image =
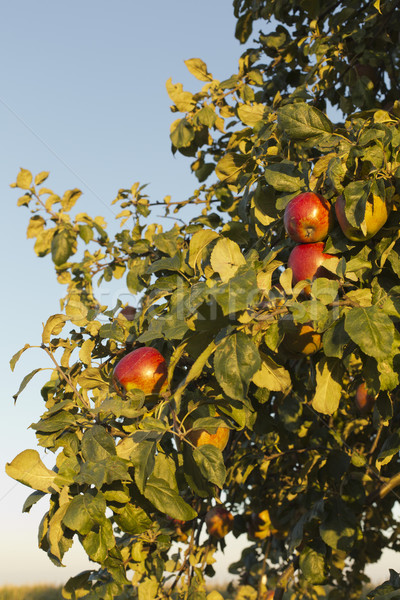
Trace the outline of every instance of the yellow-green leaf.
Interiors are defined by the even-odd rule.
[[[233,241],[228,238],[223,238],[217,242],[211,254],[211,267],[220,275],[221,279],[224,283],[230,280],[235,274],[239,266],[246,264],[246,261],[238,245]]]
[[[30,171],[25,169],[21,168],[16,180],[16,184],[18,188],[25,189],[30,189],[30,188],[32,184],[32,175]]]
[[[198,80],[208,82],[213,80],[213,76],[208,71],[207,66],[204,61],[198,58],[192,58],[184,61],[186,66],[191,74],[195,76]]]
[[[52,493],[60,490],[54,483],[56,473],[45,466],[41,460],[39,453],[35,450],[28,449],[17,455],[12,462],[6,464],[6,472],[9,476],[23,484],[34,489],[48,493]]]

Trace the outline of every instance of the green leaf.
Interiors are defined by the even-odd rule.
[[[239,105],[237,111],[239,119],[246,125],[253,127],[257,122],[264,120],[269,113],[269,111],[264,104],[257,103],[253,103],[252,105],[247,104],[243,104]]]
[[[71,500],[63,520],[64,525],[74,531],[76,531],[83,535],[87,535],[95,526],[103,523],[105,519],[106,502],[102,494],[98,494],[94,497],[89,493],[84,493],[84,494],[76,496]]]
[[[195,134],[193,127],[191,126],[185,118],[184,118],[173,124],[172,129],[170,136],[171,141],[173,145],[177,148],[182,148],[190,146],[191,142],[194,140]]]
[[[278,124],[290,139],[297,141],[306,141],[312,139],[317,139],[323,137],[330,136],[333,131],[333,127],[331,121],[319,110],[305,103],[288,104],[281,107],[278,111]]]
[[[82,453],[85,461],[99,461],[107,458],[112,455],[116,455],[116,451],[113,437],[100,425],[95,425],[84,432],[82,439]]]
[[[67,228],[64,228],[56,232],[51,241],[51,249],[52,259],[55,265],[58,266],[62,266],[75,251],[74,248],[75,237],[71,230]]]
[[[226,478],[226,470],[222,453],[220,449],[210,444],[205,444],[194,449],[193,454],[194,459],[201,473],[206,480],[216,485],[222,489]]]
[[[64,194],[63,198],[61,199],[61,203],[62,207],[65,212],[69,212],[72,209],[76,202],[82,194],[81,190],[77,189],[73,189],[71,190],[67,190]]]
[[[264,171],[264,176],[268,184],[273,187],[277,191],[281,192],[296,193],[304,184],[304,177],[295,164],[285,160],[275,164],[269,164]]]
[[[299,564],[304,576],[311,584],[316,585],[324,583],[326,576],[325,553],[321,551],[320,552],[309,546],[305,546],[302,550],[300,556]]]
[[[152,476],[150,476],[144,490],[144,496],[161,512],[173,518],[188,521],[196,517],[197,515],[196,511],[184,501],[182,497],[169,486],[168,482],[163,479]]]
[[[183,61],[191,74],[195,76],[198,80],[208,82],[213,80],[213,76],[208,72],[207,66],[204,61],[198,58],[194,58]]]
[[[353,546],[356,539],[356,520],[352,511],[348,508],[344,502],[338,500],[332,502],[330,506],[326,507],[325,513],[320,528],[320,535],[324,542],[330,547],[336,550],[350,551]]]
[[[189,257],[188,261],[190,266],[194,269],[201,270],[201,262],[205,254],[205,250],[209,244],[219,237],[218,233],[211,229],[202,229],[198,231],[191,237],[189,245]]]
[[[345,348],[351,340],[345,329],[344,317],[334,322],[334,324],[325,331],[323,335],[323,348],[326,356],[331,357],[341,358]]]
[[[258,371],[261,366],[261,359],[257,348],[252,340],[245,334],[241,332],[226,337],[218,344],[215,354],[214,360],[215,374],[218,381],[225,393],[230,397],[235,399],[242,400],[246,397],[249,384],[254,374]]]
[[[10,361],[10,367],[12,371],[14,371],[16,364],[21,356],[25,351],[26,350],[31,347],[29,344],[25,344],[23,348],[21,348],[18,352],[14,354]]]
[[[235,274],[239,266],[246,264],[246,261],[238,245],[230,239],[225,238],[219,240],[216,244],[211,254],[211,266],[220,276],[222,281],[225,282],[229,281]]]
[[[16,183],[17,187],[21,188],[22,189],[30,189],[32,185],[32,175],[30,171],[22,168],[21,167],[20,171],[17,176]]]
[[[153,600],[158,597],[159,583],[154,575],[144,579],[140,584],[138,588],[138,600]]]
[[[217,176],[220,180],[229,184],[235,184],[239,178],[244,165],[249,160],[246,156],[239,154],[235,154],[231,152],[226,152],[223,156],[219,161],[216,167],[215,172]]]
[[[391,354],[394,337],[394,325],[389,316],[385,314],[375,305],[370,307],[354,307],[346,314],[345,321],[345,330],[350,337],[360,348],[364,353],[377,359],[378,362],[386,358]]]
[[[98,332],[100,337],[104,339],[110,339],[121,342],[125,342],[125,335],[124,330],[118,323],[114,322],[113,323],[109,323],[102,325]]]
[[[41,491],[33,491],[27,498],[24,503],[22,510],[23,513],[28,513],[32,507],[34,505],[42,498],[46,496],[46,493]]]
[[[366,204],[371,191],[371,181],[352,181],[344,188],[345,206],[345,214],[350,224],[354,227],[358,227],[363,223],[365,216]]]
[[[316,392],[312,401],[312,405],[315,410],[323,414],[332,415],[338,408],[341,396],[342,388],[343,367],[341,361],[334,358],[327,357],[323,357],[317,365],[316,382]]]
[[[68,503],[65,503],[54,513],[49,522],[47,537],[49,544],[49,554],[54,562],[60,566],[64,566],[61,561],[65,551],[71,547],[73,542],[72,539],[64,537],[65,529],[62,525],[62,521],[68,507]]]
[[[82,345],[79,352],[79,358],[84,364],[89,366],[91,364],[92,352],[94,348],[96,343],[94,339],[86,339]]]
[[[27,238],[29,239],[36,238],[44,229],[46,222],[42,217],[38,215],[33,215],[35,216],[32,216],[29,222],[27,229]]]
[[[265,388],[271,391],[286,391],[291,385],[291,378],[289,373],[285,368],[278,364],[269,356],[263,353],[261,354],[262,360],[260,369],[253,375],[252,380],[255,385],[261,388]]]
[[[45,171],[38,173],[35,177],[35,185],[40,185],[48,178],[49,174],[49,172],[46,172]]]
[[[136,444],[130,454],[130,458],[132,463],[135,468],[135,482],[142,494],[148,478],[153,471],[155,463],[156,441],[148,440],[143,439],[143,440]]]
[[[400,434],[397,432],[395,432],[386,439],[382,447],[376,462],[376,467],[380,470],[382,466],[386,465],[392,460],[394,456],[398,455],[400,448]]]
[[[24,377],[20,385],[19,389],[17,393],[13,395],[14,401],[16,402],[18,397],[25,388],[30,381],[38,372],[42,370],[41,368],[37,368],[32,371]]]
[[[59,335],[68,319],[67,315],[59,314],[51,315],[43,328],[42,339],[43,344],[48,344],[50,341],[52,335]]]
[[[215,124],[217,117],[214,109],[207,105],[204,105],[195,115],[196,122],[198,122],[210,128]],[[212,167],[212,171],[214,167],[213,163],[208,163],[199,168],[209,167],[208,168]],[[198,176],[199,169],[196,169],[196,175]]]
[[[83,540],[82,544],[87,554],[90,559],[101,564],[105,561],[110,550],[117,544],[114,535],[112,525],[110,521],[104,520],[98,527],[96,531],[90,531]]]
[[[170,78],[166,83],[166,87],[168,94],[175,104],[177,108],[180,112],[189,112],[195,107],[196,103],[193,96],[190,92],[185,92],[181,83],[173,84]]]
[[[259,291],[257,285],[257,279],[255,270],[246,264],[237,269],[234,275],[227,283],[216,286],[210,289],[210,293],[216,300],[221,307],[224,315],[225,316],[245,310],[255,304],[258,296],[259,298]],[[227,276],[227,271],[225,271],[223,276]]]
[[[56,473],[45,466],[41,460],[39,453],[35,450],[28,449],[23,451],[15,457],[11,463],[7,463],[5,468],[6,472],[9,476],[23,484],[36,490],[48,493],[53,493],[60,490],[54,483]]]
[[[143,509],[134,506],[130,503],[128,503],[120,510],[114,514],[115,521],[122,531],[132,535],[137,535],[144,532],[151,527],[152,523],[151,519],[146,514]]]

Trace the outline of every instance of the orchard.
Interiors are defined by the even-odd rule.
[[[63,592],[65,599],[162,599],[219,600],[220,592],[210,590],[216,570],[216,552],[221,549],[229,557],[229,544],[242,544],[242,557],[230,566],[231,596],[240,600],[358,600],[369,580],[365,569],[379,560],[386,549],[400,551],[400,333],[400,9],[398,0],[333,0],[233,0],[237,37],[246,46],[235,73],[217,81],[200,57],[185,60],[196,91],[185,91],[180,83],[166,82],[174,118],[170,134],[172,151],[185,157],[197,181],[191,198],[153,202],[139,183],[119,190],[112,203],[119,207],[120,232],[110,238],[104,217],[87,215],[77,188],[59,195],[48,187],[48,173],[21,169],[13,185],[19,193],[18,204],[30,213],[27,232],[37,255],[49,261],[63,290],[60,312],[49,317],[38,344],[43,354],[43,369],[52,364],[52,374],[42,389],[43,411],[33,425],[39,446],[55,457],[53,470],[44,465],[36,449],[25,450],[5,466],[9,475],[32,489],[23,507],[25,513],[39,500],[44,513],[39,530],[39,546],[57,566],[73,544],[81,544],[94,566],[67,581]],[[99,299],[102,285],[123,280],[132,296],[128,305],[103,306]],[[399,565],[388,565],[386,583],[369,592],[368,599],[400,596]],[[162,205],[171,227],[152,222],[152,206]],[[16,399],[41,367],[24,377]],[[30,346],[26,345],[11,359],[11,368]]]

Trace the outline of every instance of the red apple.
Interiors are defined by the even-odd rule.
[[[133,321],[137,311],[136,310],[134,307],[128,305],[121,310],[120,314],[121,314],[129,321]]]
[[[361,63],[358,62],[353,65],[353,68],[358,78],[365,77],[371,81],[376,86],[379,82],[379,73],[377,69],[369,64]]]
[[[333,225],[333,217],[332,206],[328,201],[318,194],[311,192],[305,192],[294,197],[287,205],[284,214],[284,226],[290,238],[299,243],[309,243],[322,241],[326,238]]]
[[[167,520],[171,522],[171,526],[175,531],[175,535],[178,541],[186,542],[188,538],[188,534],[187,532],[191,529],[193,525],[193,521],[185,521],[177,519],[173,519],[173,518],[167,515]]]
[[[123,395],[127,391],[134,389],[139,389],[146,395],[161,393],[166,387],[167,383],[167,365],[165,359],[159,351],[151,347],[143,347],[134,350],[122,358],[117,364],[113,372],[113,382],[117,392]]]
[[[234,518],[231,512],[228,511],[223,505],[217,505],[208,511],[205,517],[205,521],[208,533],[212,536],[221,539],[225,537],[233,528]]]
[[[306,244],[300,244],[294,247],[289,256],[288,263],[288,267],[292,269],[294,285],[300,281],[307,279],[312,280],[318,277],[324,277],[332,279],[335,276],[329,271],[321,266],[324,260],[331,258],[334,256],[323,252],[324,246],[323,242]],[[312,288],[308,285],[304,290],[306,294],[310,294]]]
[[[335,205],[335,211],[340,226],[345,236],[352,241],[365,241],[373,237],[383,226],[386,222],[389,214],[390,209],[385,201],[378,196],[374,195],[370,196],[366,204],[365,215],[364,219],[366,228],[366,233],[364,234],[361,228],[352,226],[348,220],[345,213],[345,197],[342,195],[337,198]]]
[[[375,401],[375,397],[369,393],[365,381],[358,386],[356,391],[355,402],[356,406],[360,413],[364,415],[369,413],[372,409],[374,405]]]

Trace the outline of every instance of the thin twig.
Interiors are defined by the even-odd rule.
[[[82,404],[86,409],[90,411],[90,406],[88,402],[87,402],[76,388],[68,374],[65,373],[58,364],[53,354],[49,348],[44,344],[42,344],[41,347],[47,354],[51,359],[55,366],[57,371],[61,376],[67,383],[75,393],[80,400]]]

